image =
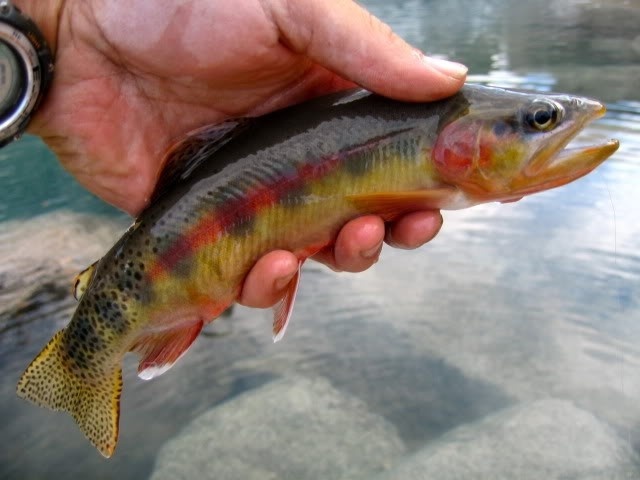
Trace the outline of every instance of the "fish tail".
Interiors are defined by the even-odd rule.
[[[75,420],[87,438],[107,458],[113,454],[117,442],[122,381],[122,371],[118,366],[111,373],[85,380],[68,366],[68,355],[64,347],[63,330],[61,330],[50,341],[24,372],[17,385],[18,396],[50,409],[67,411]]]

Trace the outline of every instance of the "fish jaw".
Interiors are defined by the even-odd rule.
[[[612,139],[603,144],[579,148],[569,148],[561,150],[558,154],[550,158],[546,166],[542,167],[535,175],[523,177],[520,184],[514,184],[513,196],[520,197],[555,188],[569,183],[590,173],[614,153],[619,147],[619,141]]]

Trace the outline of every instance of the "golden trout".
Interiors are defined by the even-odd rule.
[[[459,209],[490,201],[512,202],[526,195],[563,185],[590,172],[618,148],[617,140],[575,150],[564,147],[588,122],[603,115],[606,108],[596,101],[568,95],[529,93],[469,85],[446,100],[428,103],[402,103],[358,89],[326,96],[254,119],[238,119],[194,131],[167,153],[166,166],[150,205],[105,256],[78,276],[75,292],[80,302],[69,324],[56,334],[18,380],[17,394],[37,404],[70,413],[92,444],[106,457],[113,455],[118,436],[119,402],[122,385],[121,360],[128,351],[140,355],[139,376],[146,380],[165,372],[186,352],[205,324],[211,322],[237,299],[247,272],[262,255],[277,248],[292,251],[302,264],[312,254],[333,242],[340,228],[349,220],[364,214],[378,214],[388,221],[408,212],[424,209]],[[290,317],[299,279],[299,270],[281,301],[274,308],[273,339],[282,337]]]

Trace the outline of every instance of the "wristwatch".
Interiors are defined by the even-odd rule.
[[[32,115],[46,93],[52,80],[54,66],[52,53],[43,35],[33,21],[26,16],[8,0],[0,0],[0,147],[20,138],[30,120]]]

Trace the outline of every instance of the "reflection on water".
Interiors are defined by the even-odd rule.
[[[235,477],[224,477],[219,466],[235,464],[233,451],[200,471],[187,469],[204,464],[207,452],[219,452],[227,439],[251,446],[258,441],[253,433],[260,425],[302,436],[315,429],[313,409],[304,410],[307,426],[265,416],[242,431],[219,428],[226,438],[204,440],[179,455],[183,428],[199,415],[221,405],[233,405],[242,392],[258,397],[279,378],[292,379],[287,392],[306,386],[295,378],[328,378],[336,392],[326,397],[348,411],[381,420],[375,428],[348,424],[362,434],[380,430],[393,437],[392,462],[386,466],[412,480],[407,471],[425,455],[432,460],[421,471],[433,467],[452,444],[466,457],[453,455],[435,478],[474,478],[455,469],[470,461],[472,471],[510,461],[517,465],[547,444],[553,454],[535,459],[554,478],[638,478],[640,443],[640,198],[640,101],[637,87],[640,79],[640,1],[505,1],[368,1],[364,3],[405,37],[428,51],[467,62],[473,81],[530,89],[580,92],[610,101],[608,116],[587,129],[575,142],[585,144],[618,137],[622,148],[596,172],[569,186],[507,205],[492,204],[445,214],[445,225],[439,236],[419,253],[385,249],[381,263],[361,275],[339,275],[313,264],[306,268],[292,324],[283,343],[271,344],[268,314],[241,308],[208,328],[225,334],[201,337],[192,350],[169,374],[147,383],[136,380],[133,358],[126,361],[121,440],[116,456],[107,463],[92,451],[70,420],[19,401],[13,394],[18,375],[55,330],[66,323],[74,306],[61,281],[99,254],[128,222],[120,216],[103,216],[107,210],[70,181],[36,143],[22,142],[0,160],[0,220],[4,220],[0,241],[4,269],[0,273],[0,386],[3,447],[0,451],[0,478],[146,478],[158,463],[157,479],[177,471],[218,478],[269,478],[266,474],[250,477],[244,460]],[[487,447],[474,465],[473,449],[492,444],[491,431],[509,435],[503,427],[515,419],[520,422],[508,450]],[[308,461],[320,455],[339,466],[340,453],[319,442]],[[590,466],[592,475],[571,476],[574,462]],[[563,432],[536,428],[552,418]],[[44,171],[48,180],[33,177],[34,170]],[[287,468],[285,455],[274,468]],[[272,452],[280,453],[287,446],[275,445]],[[170,438],[177,442],[158,452]],[[569,433],[579,442],[564,441]]]
[[[429,53],[462,60],[469,66],[471,74],[503,76],[512,72],[529,78],[524,82],[545,86],[553,79],[557,90],[595,96],[607,101],[640,99],[637,87],[640,76],[640,2],[636,0],[535,0],[524,2],[504,0],[453,0],[445,2],[413,0],[407,1],[370,0],[366,3],[374,13],[388,21],[402,36]]]
[[[85,211],[98,214],[117,215],[115,209],[105,204],[86,191],[78,184],[74,182],[69,174],[64,171],[44,144],[37,138],[28,135],[20,141],[11,144],[0,151],[0,180],[2,187],[0,191],[0,222],[15,218],[21,218],[62,208],[71,208],[77,211]]]

